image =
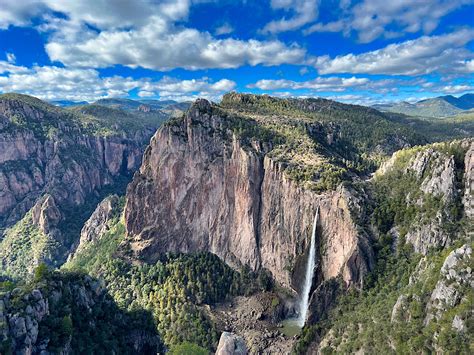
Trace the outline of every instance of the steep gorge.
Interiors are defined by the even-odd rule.
[[[267,269],[282,286],[297,290],[301,283],[299,279],[310,240],[314,213],[319,205],[321,218],[318,242],[318,276],[321,282],[341,274],[347,285],[357,284],[372,265],[372,252],[368,242],[368,235],[357,224],[353,215],[363,212],[354,188],[340,186],[335,191],[319,192],[306,188],[286,175],[284,163],[271,158],[272,142],[252,137],[246,140],[231,130],[228,125],[231,119],[217,107],[204,100],[198,100],[181,120],[177,119],[163,126],[152,139],[144,155],[143,164],[128,187],[125,217],[128,238],[135,257],[153,262],[167,252],[209,251],[219,256],[229,264],[235,266],[247,266],[254,270]]]
[[[72,234],[79,231],[89,212],[99,200],[104,189],[110,189],[126,182],[140,164],[144,147],[161,121],[144,124],[139,123],[132,129],[119,119],[109,122],[106,117],[86,115],[58,108],[29,96],[8,94],[0,96],[0,233],[2,274],[13,276],[20,274],[25,275],[41,262],[57,266],[64,262],[68,252],[75,241]]]

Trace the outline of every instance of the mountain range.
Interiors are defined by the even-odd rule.
[[[380,110],[405,114],[410,116],[429,117],[444,118],[457,115],[474,108],[474,94],[468,93],[459,97],[455,97],[451,95],[437,97],[423,100],[413,103],[405,102],[401,102],[373,105],[373,107]]]
[[[104,353],[239,354],[392,353],[468,353],[473,342],[472,301],[472,241],[474,149],[472,118],[456,121],[418,119],[401,114],[319,98],[284,98],[231,92],[215,103],[200,98],[191,104],[113,99],[61,108],[27,95],[0,94],[0,353]],[[306,280],[310,284],[304,328],[294,327]]]

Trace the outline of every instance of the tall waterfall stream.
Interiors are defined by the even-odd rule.
[[[314,276],[315,252],[316,247],[315,244],[316,234],[319,212],[319,208],[318,206],[314,218],[309,252],[306,267],[303,287],[297,304],[298,313],[298,317],[296,318],[289,319],[283,322],[283,332],[286,334],[291,336],[297,334],[304,325],[306,321],[308,311],[312,281]]]

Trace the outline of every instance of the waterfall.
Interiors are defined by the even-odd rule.
[[[297,322],[300,327],[303,327],[306,321],[307,313],[309,304],[309,300],[313,277],[314,275],[315,253],[315,241],[317,222],[318,222],[319,206],[318,207],[314,219],[309,252],[306,268],[304,283],[299,304],[299,309]]]

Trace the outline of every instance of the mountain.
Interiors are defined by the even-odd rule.
[[[143,151],[151,136],[164,119],[162,115],[149,117],[135,116],[119,110],[112,111],[106,108],[95,109],[93,105],[88,105],[86,110],[76,107],[72,109],[63,109],[29,96],[16,94],[5,94],[0,96],[0,236],[0,249],[1,275],[15,277],[28,275],[39,263],[58,266],[64,262],[84,222],[103,196],[116,189],[124,189],[128,180],[140,164]]]
[[[429,117],[434,117],[441,118],[455,115],[464,111],[474,108],[474,94],[465,94],[457,98],[451,95],[438,97],[419,101],[415,103],[401,102],[390,104],[378,104],[373,106],[373,107],[382,111],[386,111],[400,113],[412,116]]]
[[[470,93],[461,96],[457,98],[451,95],[443,96],[440,97],[454,106],[463,110],[469,110],[474,108],[474,94]]]
[[[304,258],[306,234],[311,227],[316,209],[320,209],[323,244],[328,246],[328,259],[338,260],[321,268],[322,278],[332,278],[343,271],[347,284],[358,283],[371,264],[366,234],[358,229],[348,205],[358,203],[357,193],[347,188],[337,188],[343,180],[354,180],[368,171],[378,157],[424,140],[412,131],[389,121],[377,111],[359,106],[352,106],[321,99],[295,100],[281,100],[263,96],[235,94],[227,94],[218,106],[203,100],[197,101],[183,118],[170,121],[155,135],[145,154],[142,166],[128,188],[125,212],[125,223],[132,249],[138,257],[155,262],[165,252],[209,251],[216,254],[231,265],[247,265],[254,271],[264,268],[270,271],[275,280],[287,287],[299,288],[299,268]],[[375,129],[366,135],[365,128],[370,123]],[[165,201],[159,196],[171,196]]]
[[[118,98],[111,98],[107,99],[101,99],[95,102],[96,105],[104,106],[121,109],[127,111],[137,111],[137,110],[145,112],[152,111],[161,111],[167,115],[176,116],[181,114],[189,108],[190,104],[189,102],[178,102],[171,100],[153,100],[151,99],[137,100]]]
[[[185,114],[162,121],[159,111],[127,111],[95,104],[63,110],[27,96],[2,96],[2,137],[15,136],[4,155],[17,164],[7,174],[9,186],[17,186],[33,173],[16,168],[24,163],[16,148],[41,144],[61,148],[58,159],[79,167],[70,174],[66,164],[51,165],[46,158],[46,171],[66,172],[67,181],[49,180],[22,215],[8,225],[0,245],[0,352],[81,352],[154,353],[159,352],[203,354],[238,350],[244,353],[356,353],[425,352],[468,353],[472,340],[472,241],[469,236],[473,215],[474,144],[471,127],[461,120],[440,124],[323,99],[282,99],[268,96],[228,93],[219,104],[197,99]],[[308,307],[303,330],[294,326],[304,296],[303,283],[309,283]],[[125,173],[125,163],[144,130],[150,134],[137,151],[140,156]],[[114,143],[108,148],[128,147],[96,158],[96,148],[89,140]],[[95,186],[77,176],[110,176],[110,183]],[[81,196],[77,187],[92,192],[85,203],[70,203],[67,195]],[[53,231],[74,230],[61,240]],[[122,168],[114,174],[107,161]],[[43,161],[43,154],[35,153],[33,161]],[[68,222],[71,215],[82,216],[72,224]],[[1,191],[0,202],[9,201]],[[22,206],[23,198],[12,204]]]

